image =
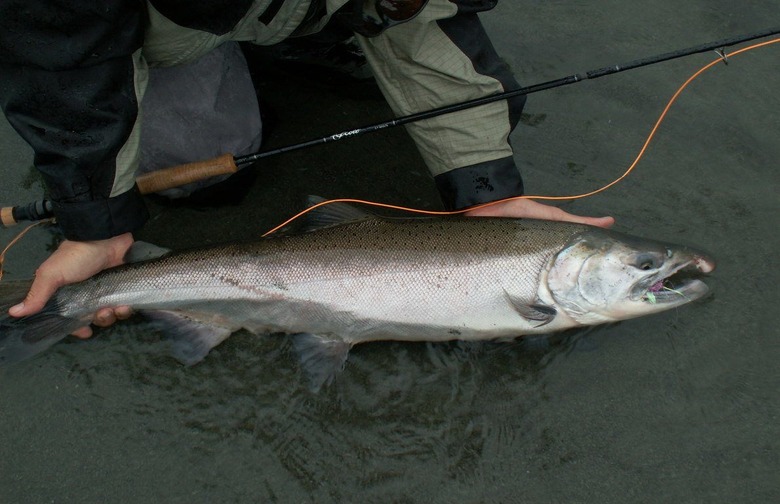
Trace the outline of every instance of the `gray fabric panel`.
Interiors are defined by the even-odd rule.
[[[505,91],[519,88],[520,86],[508,65],[496,52],[481,22],[476,14],[465,14],[460,12],[455,17],[439,20],[438,25],[456,46],[472,61],[475,71],[480,74],[492,77],[500,82]],[[509,123],[512,130],[519,121],[526,99],[525,94],[508,100],[509,110]]]
[[[244,57],[237,43],[232,42],[224,44],[192,63],[171,67],[150,69],[149,82],[142,105],[143,120],[139,174],[175,165],[212,158],[225,153],[240,155],[256,151],[260,148],[262,128],[256,95]],[[191,184],[163,192],[168,197],[183,197],[195,190],[225,179],[221,177]]]

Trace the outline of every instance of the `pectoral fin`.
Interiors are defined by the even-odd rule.
[[[534,327],[541,327],[548,324],[553,321],[557,314],[557,310],[550,306],[518,299],[507,293],[507,297],[514,308],[524,319],[540,323]]]
[[[173,357],[186,365],[193,365],[203,360],[210,351],[233,333],[237,329],[211,317],[204,317],[196,314],[180,311],[170,311],[157,310],[141,312],[146,316],[152,319],[158,327],[172,343],[171,353]]]
[[[314,392],[318,392],[323,385],[329,385],[335,377],[344,367],[352,344],[343,341],[309,333],[301,333],[293,336],[293,344],[301,359],[301,365],[310,380],[310,389]]]

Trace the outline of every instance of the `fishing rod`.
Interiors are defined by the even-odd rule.
[[[725,63],[729,63],[723,48],[780,33],[780,26],[749,34],[733,37],[640,59],[621,64],[613,65],[537,84],[412,114],[381,122],[274,149],[236,157],[227,153],[211,159],[174,166],[139,176],[135,181],[142,194],[149,194],[219,175],[228,175],[237,172],[240,167],[251,164],[261,159],[314,146],[354,137],[388,128],[407,124],[520,96],[560,87],[625,71],[708,51],[716,51]],[[0,226],[9,227],[23,220],[34,221],[52,217],[52,203],[45,199],[23,205],[0,208]]]

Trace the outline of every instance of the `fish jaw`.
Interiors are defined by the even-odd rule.
[[[632,292],[631,302],[637,304],[636,311],[642,311],[638,315],[675,308],[704,297],[709,291],[709,286],[698,277],[712,272],[715,268],[715,261],[704,255],[694,254],[690,260],[661,271],[647,279],[636,283]],[[648,304],[651,311],[647,312]]]

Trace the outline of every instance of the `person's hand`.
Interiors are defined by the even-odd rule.
[[[37,270],[29,292],[23,301],[9,309],[9,314],[14,317],[21,317],[34,314],[41,310],[57,289],[65,285],[82,281],[105,269],[122,264],[125,254],[133,243],[132,233],[127,233],[105,240],[79,242],[67,240],[63,241],[58,248]],[[93,324],[104,327],[112,324],[118,319],[127,319],[131,314],[130,307],[122,306],[121,307],[100,309],[94,316]],[[88,338],[93,334],[89,325],[74,331],[73,335],[82,338]]]
[[[463,214],[469,216],[479,216],[502,217],[525,218],[571,222],[606,228],[611,227],[615,221],[613,217],[584,217],[571,214],[559,208],[547,205],[528,199],[513,199],[468,211]]]

